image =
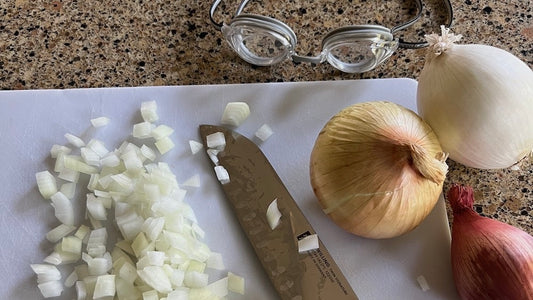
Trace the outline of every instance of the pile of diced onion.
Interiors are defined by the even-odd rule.
[[[180,185],[167,163],[156,161],[159,155],[165,153],[174,147],[171,137],[173,129],[165,125],[156,125],[158,118],[156,101],[142,102],[141,113],[144,121],[133,126],[132,135],[137,141],[144,142],[141,146],[126,141],[113,151],[108,150],[103,142],[93,138],[86,142],[70,132],[65,135],[69,145],[53,145],[50,155],[56,160],[53,172],[43,171],[36,174],[38,188],[43,197],[51,202],[56,218],[61,223],[46,234],[46,239],[56,246],[43,263],[30,265],[37,276],[38,287],[45,298],[60,296],[65,288],[75,288],[77,299],[141,299],[145,300],[216,299],[224,298],[231,293],[244,293],[244,278],[230,272],[221,279],[210,280],[207,269],[225,270],[221,254],[214,252],[202,241],[205,233],[198,224],[192,208],[185,202],[186,186],[199,187],[199,176],[195,175]],[[83,201],[86,209],[85,218],[77,220],[74,201]],[[105,127],[110,120],[105,117],[91,119],[93,127]],[[196,153],[202,144],[190,140],[191,152]],[[109,232],[118,230],[117,241],[108,241]],[[87,187],[80,186],[80,176],[89,176]],[[62,278],[58,265],[65,269],[68,276]]]

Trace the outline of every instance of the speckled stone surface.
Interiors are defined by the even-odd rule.
[[[425,50],[400,49],[384,64],[365,74],[344,74],[325,64],[317,65],[287,62],[274,67],[254,67],[240,60],[224,41],[220,32],[211,25],[208,14],[211,1],[145,0],[112,1],[80,0],[46,1],[40,0],[1,0],[0,5],[0,89],[39,89],[126,86],[216,84],[282,81],[302,81],[405,77],[417,79],[423,66]],[[322,36],[330,30],[343,25],[356,24],[380,24],[390,28],[411,18],[416,11],[414,1],[386,0],[291,0],[271,1],[250,1],[244,12],[265,15],[278,18],[293,28],[298,37],[297,51],[302,54],[316,55],[319,51]],[[452,0],[455,18],[453,31],[462,34],[464,43],[482,43],[504,48],[533,67],[533,1],[526,0]],[[533,161],[526,157],[514,168],[499,170],[475,170],[449,160],[450,170],[444,188],[446,192],[452,182],[472,185],[476,191],[476,210],[482,214],[516,226],[533,234]],[[422,19],[412,27],[398,34],[406,41],[419,41],[427,33],[439,32],[439,25],[445,22],[445,10],[441,0],[425,0]],[[215,17],[221,21],[229,21],[238,4],[235,0],[224,1]]]

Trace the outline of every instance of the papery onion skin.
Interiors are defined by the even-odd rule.
[[[465,186],[453,185],[448,192],[448,198],[453,210],[452,243],[451,253],[453,274],[456,287],[461,299],[466,300],[501,299],[533,300],[533,237],[527,233],[517,228],[502,222],[481,216],[473,210],[474,195],[471,187]]]
[[[449,33],[447,29],[443,28],[443,36],[431,35],[427,37],[430,44],[425,64],[418,80],[417,103],[418,113],[432,128],[437,135],[443,149],[451,159],[468,167],[483,169],[500,169],[509,167],[518,162],[533,150],[533,76],[533,72],[528,65],[507,51],[492,46],[475,44],[454,44],[460,37]]]
[[[415,228],[430,212],[438,200],[447,171],[446,158],[431,128],[415,113],[399,105],[385,101],[375,101],[356,104],[343,109],[326,124],[318,136],[311,154],[310,165],[311,185],[325,213],[340,227],[356,235],[378,239],[399,236]]]

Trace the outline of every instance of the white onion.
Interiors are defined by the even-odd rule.
[[[423,119],[429,124],[436,134],[444,151],[448,153],[450,158],[466,166],[483,169],[497,169],[510,167],[530,153],[533,148],[533,78],[533,72],[528,65],[510,53],[498,48],[486,45],[468,44],[454,44],[460,37],[450,33],[448,29],[442,27],[442,37],[435,34],[426,37],[430,43],[429,53],[419,79],[417,97],[418,111]]]

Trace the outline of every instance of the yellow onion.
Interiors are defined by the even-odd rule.
[[[353,105],[344,109],[328,121],[317,137],[310,159],[310,172],[311,184],[323,210],[337,225],[354,234],[369,238],[388,238],[398,236],[415,228],[430,212],[438,200],[448,168],[445,162],[446,158],[436,137],[431,128],[414,112],[406,108],[388,101],[372,101]]]

